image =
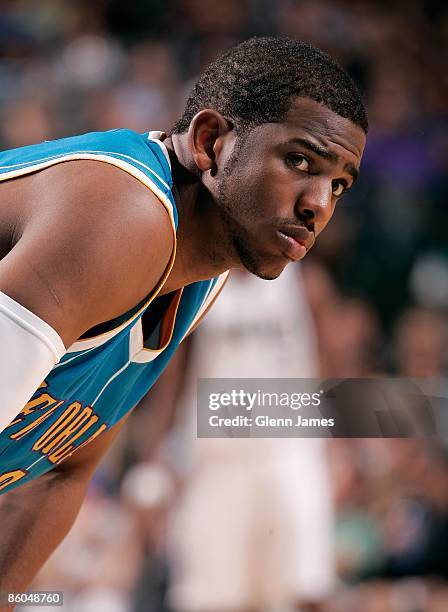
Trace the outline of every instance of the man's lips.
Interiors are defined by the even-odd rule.
[[[288,258],[295,260],[301,259],[312,246],[314,242],[314,235],[304,226],[286,226],[276,230],[280,238],[286,254]]]
[[[279,228],[282,233],[292,238],[305,246],[308,244],[311,246],[313,234],[303,225],[295,226],[290,225]]]

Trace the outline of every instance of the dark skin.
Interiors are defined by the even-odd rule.
[[[188,132],[164,140],[172,158],[179,220],[176,257],[173,268],[160,294],[167,294],[187,284],[216,276],[230,268],[244,268],[266,279],[276,278],[290,261],[304,256],[331,218],[340,192],[352,185],[365,146],[365,134],[360,128],[310,99],[295,98],[283,124],[264,124],[250,131],[234,149],[238,139],[231,123],[215,110],[203,110],[193,118]],[[62,163],[39,172],[0,183],[0,289],[50,324],[59,334],[67,348],[93,326],[112,319],[129,310],[157,287],[173,255],[174,240],[168,213],[148,189],[126,173],[101,162],[80,160]],[[0,542],[0,590],[23,590],[73,522],[96,464],[120,429],[120,422],[46,475],[6,495],[6,505],[0,508],[0,520],[4,526]],[[22,524],[30,525],[22,555],[11,556]],[[55,525],[54,502],[62,521]]]

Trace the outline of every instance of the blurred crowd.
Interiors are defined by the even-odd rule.
[[[198,444],[192,424],[191,385],[198,375],[226,376],[225,353],[247,355],[239,376],[289,376],[361,377],[375,375],[444,378],[448,363],[448,147],[446,46],[448,14],[446,2],[414,0],[226,0],[212,5],[204,0],[77,0],[0,0],[0,147],[4,149],[88,131],[126,127],[139,131],[168,130],[180,113],[193,78],[222,51],[250,35],[285,34],[311,42],[332,54],[349,70],[364,94],[370,118],[370,132],[359,184],[340,203],[334,218],[307,261],[294,272],[297,291],[277,285],[278,301],[268,298],[263,287],[247,289],[248,280],[232,279],[221,297],[224,310],[180,352],[171,368],[133,417],[96,475],[75,528],[35,581],[35,588],[57,588],[65,591],[67,611],[247,612],[251,609],[296,609],[338,612],[440,612],[448,610],[448,452],[442,441],[337,439],[313,449],[287,443],[249,448]],[[222,519],[220,531],[208,523],[220,508],[228,516],[251,510],[246,523],[259,526],[247,538],[247,525]],[[286,500],[290,542],[265,537],[285,523],[271,498]],[[248,594],[272,593],[289,592],[290,600],[253,602]],[[247,294],[259,296],[247,320],[242,315]],[[277,579],[289,566],[298,570],[280,585]],[[235,533],[230,549],[226,548],[225,526]],[[212,332],[228,316],[228,327]],[[288,473],[288,485],[279,482]],[[258,562],[269,557],[271,565]]]

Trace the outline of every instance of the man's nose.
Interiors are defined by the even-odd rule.
[[[320,177],[310,177],[299,196],[296,205],[296,214],[301,220],[307,224],[322,223],[327,223],[332,214],[332,187],[330,182]]]

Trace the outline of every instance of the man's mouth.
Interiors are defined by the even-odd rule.
[[[290,259],[294,261],[303,258],[306,253],[313,244],[313,235],[305,226],[286,226],[276,231],[283,246],[283,253]]]

